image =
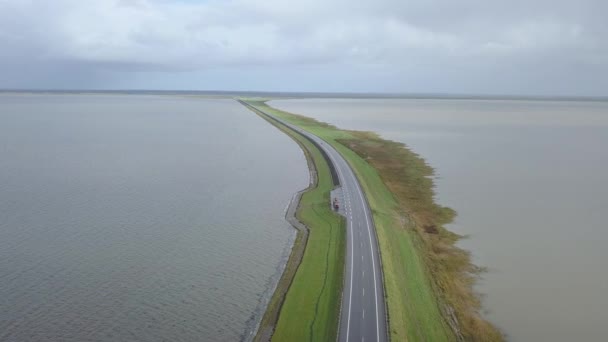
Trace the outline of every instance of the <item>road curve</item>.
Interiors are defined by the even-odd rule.
[[[347,243],[344,285],[341,308],[339,334],[339,341],[376,342],[384,342],[388,340],[387,335],[386,315],[382,274],[380,259],[374,224],[367,200],[359,183],[351,167],[337,150],[317,136],[296,126],[292,125],[245,102],[239,101],[245,106],[250,107],[306,137],[313,142],[325,152],[336,171],[340,185],[342,198],[338,199],[342,208],[341,212],[346,217],[347,231]]]

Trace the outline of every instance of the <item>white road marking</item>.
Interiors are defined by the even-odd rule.
[[[378,299],[375,262],[373,251],[373,241],[371,235],[371,231],[369,223],[369,219],[366,208],[361,189],[359,184],[357,191],[362,203],[368,231],[368,235],[370,243],[370,248],[372,260],[372,266],[374,274],[375,309],[376,319],[377,340],[379,341],[379,326],[378,303]],[[352,262],[352,254],[351,256],[351,277],[348,320],[347,325],[347,337],[346,339],[348,342],[350,322],[350,316],[352,308],[352,270],[354,262]],[[339,179],[345,180],[340,167],[337,167],[338,163],[334,160],[332,151],[329,151],[328,156],[336,166],[336,169],[339,175]],[[298,131],[310,136],[315,140],[320,140],[320,143],[325,146],[325,141],[311,133],[298,128],[294,128]],[[356,177],[344,159],[340,159],[342,165],[346,165],[354,178],[355,182],[358,183]],[[351,220],[351,237],[352,235],[352,218]],[[351,249],[353,248],[352,244],[354,239],[351,239]],[[293,128],[295,127],[289,124],[289,127]],[[344,185],[345,185],[345,182],[339,182]],[[364,337],[362,337],[362,341],[364,341]],[[333,152],[340,153],[334,150]]]
[[[349,301],[348,319],[347,322],[347,330],[346,341],[350,340],[349,339],[350,324],[350,320],[352,308],[352,295],[353,273],[353,267],[354,263],[352,250],[353,252],[354,250],[352,227],[352,220],[350,221],[351,241],[351,269],[350,280]]]
[[[374,283],[376,318],[376,323],[377,341],[380,341],[379,334],[379,324],[378,303],[378,296],[377,289],[376,272],[375,263],[373,249],[373,242],[371,234],[371,230],[369,226],[369,219],[367,213],[366,207],[363,198],[360,187],[358,187],[357,190],[362,204],[368,230],[368,235],[370,243],[370,250],[372,262],[372,266],[374,274]]]
[[[365,288],[363,288],[363,298],[365,295]]]

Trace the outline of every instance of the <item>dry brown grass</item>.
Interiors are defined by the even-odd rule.
[[[455,246],[459,236],[447,230],[444,226],[453,220],[455,213],[452,209],[438,205],[434,198],[433,169],[418,155],[410,150],[403,144],[382,139],[373,133],[353,131],[349,133],[355,138],[339,140],[339,142],[351,149],[376,169],[385,184],[395,197],[407,222],[404,229],[413,229],[417,238],[416,244],[419,249],[427,267],[433,287],[442,306],[443,315],[457,335],[459,339],[469,341],[502,341],[504,337],[499,330],[481,316],[480,311],[481,306],[479,298],[473,290],[473,285],[480,271],[471,261],[469,253]]]

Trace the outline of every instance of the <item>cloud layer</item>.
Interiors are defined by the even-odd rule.
[[[121,87],[166,88],[168,84],[180,88],[242,88],[242,75],[261,79],[257,82],[245,81],[252,90],[276,90],[276,80],[262,80],[262,75],[278,77],[286,90],[423,92],[606,95],[608,70],[608,24],[604,16],[608,11],[608,3],[600,0],[567,1],[563,0],[508,1],[488,0],[368,0],[350,1],[336,0],[295,2],[272,0],[86,0],[0,0],[0,72],[7,76],[0,80],[0,87],[75,87],[96,88]],[[303,77],[300,86],[294,78]]]

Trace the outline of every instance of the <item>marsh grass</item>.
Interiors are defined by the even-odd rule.
[[[284,112],[268,106],[262,99],[255,104],[265,111],[312,132],[334,146],[345,158],[353,168],[364,190],[372,211],[381,253],[390,337],[394,341],[450,341],[455,340],[478,341],[500,341],[505,338],[500,331],[482,317],[480,313],[480,300],[473,290],[473,286],[481,270],[471,263],[469,253],[455,246],[460,237],[446,229],[445,225],[452,222],[456,214],[452,209],[436,204],[433,178],[434,170],[418,155],[400,143],[383,139],[373,132],[346,131],[301,115]]]
[[[422,256],[436,294],[442,308],[443,315],[458,337],[465,340],[482,341],[499,341],[503,339],[503,335],[480,315],[481,304],[472,287],[481,269],[472,264],[469,253],[455,246],[460,237],[444,227],[453,220],[456,214],[452,209],[438,205],[435,201],[434,183],[432,178],[434,171],[420,156],[410,150],[403,144],[383,139],[373,133],[351,131],[352,139],[342,139],[337,141],[349,148],[377,170],[383,182],[394,196],[399,205],[397,209],[406,217],[403,229],[410,229],[415,232],[418,248]]]

